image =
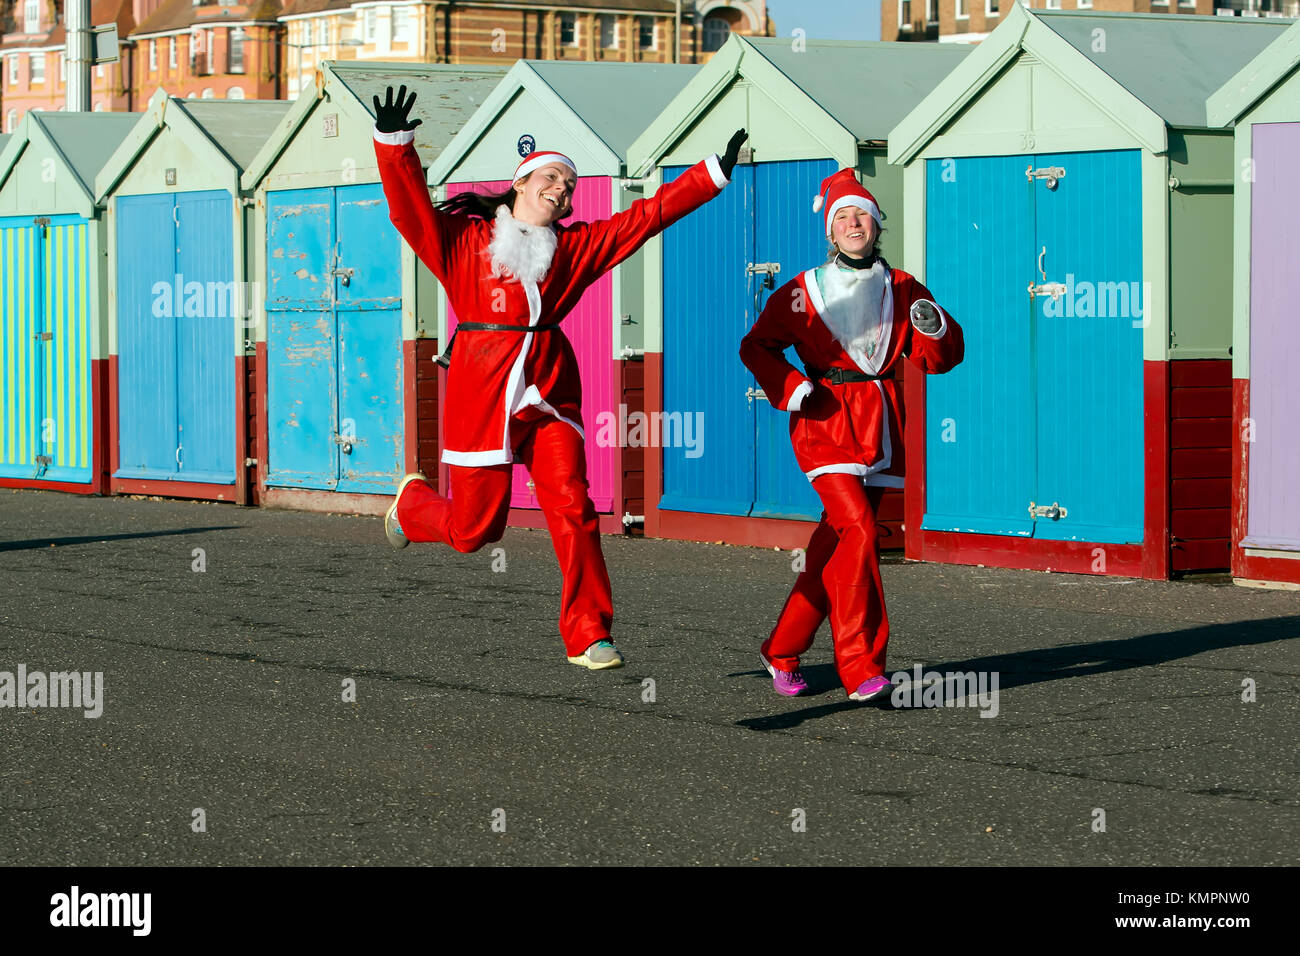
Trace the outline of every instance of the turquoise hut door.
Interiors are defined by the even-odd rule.
[[[1140,157],[1137,151],[927,160],[927,286],[951,310],[966,332],[966,358],[955,371],[927,379],[925,529],[1101,542],[1142,541],[1143,451],[1142,335],[1147,296],[1141,281]]]
[[[267,334],[268,484],[361,493],[387,493],[400,475],[403,456],[403,366],[400,312],[400,243],[377,184],[272,191],[267,198]]]

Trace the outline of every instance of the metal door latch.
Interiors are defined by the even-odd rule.
[[[1032,300],[1035,296],[1050,295],[1055,301],[1068,292],[1067,285],[1060,283],[1046,283],[1038,285],[1031,283],[1028,287],[1028,291]]]
[[[766,399],[767,397],[763,389],[759,388],[748,387],[746,391],[746,396],[748,403],[752,405],[754,399]]]
[[[346,436],[335,434],[333,437],[334,442],[339,445],[343,454],[351,454],[353,449],[354,436]]]
[[[1058,520],[1066,517],[1068,513],[1066,508],[1060,506],[1055,502],[1049,506],[1037,506],[1032,500],[1027,507],[1031,518],[1048,518],[1054,520]]]
[[[760,273],[764,275],[763,283],[765,288],[771,291],[775,286],[775,276],[780,273],[780,262],[772,262],[770,263],[749,263],[746,268],[746,274],[751,275]]]
[[[350,279],[354,274],[355,270],[349,267],[334,268],[329,273],[340,278],[342,285],[347,286],[350,284]]]
[[[1066,174],[1066,170],[1061,167],[1047,167],[1035,169],[1031,164],[1026,170],[1027,180],[1031,182],[1036,179],[1045,179],[1048,190],[1055,190],[1059,182]]]
[[[53,332],[44,332],[42,333],[37,333],[33,335],[33,339],[37,341],[51,341],[53,337]]]

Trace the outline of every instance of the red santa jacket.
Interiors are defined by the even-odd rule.
[[[727,182],[715,155],[697,164],[679,178],[607,220],[555,226],[557,244],[551,266],[539,285],[506,275],[493,278],[489,250],[494,224],[475,217],[444,214],[432,206],[411,133],[376,133],[375,150],[390,217],[398,231],[442,285],[454,310],[461,320],[527,326],[560,321],[575,307],[585,289],[604,273],[633,254],[643,243],[715,196]],[[514,460],[509,438],[509,417],[527,405],[534,405],[582,430],[580,377],[575,352],[561,330],[533,333],[469,330],[459,336],[447,378],[442,461],[459,466],[482,466],[508,463]]]
[[[881,346],[873,368],[859,368],[821,318],[825,306],[812,269],[803,273],[774,292],[752,330],[743,338],[739,354],[775,408],[788,410],[793,400],[797,409],[791,412],[790,433],[797,461],[810,481],[824,473],[845,473],[863,476],[867,484],[901,487],[904,473],[903,412],[901,383],[889,373],[907,356],[916,367],[927,373],[945,373],[961,362],[965,351],[962,330],[955,320],[935,304],[929,291],[910,274],[892,268],[881,307]],[[838,368],[888,376],[882,380],[830,384],[825,379],[814,383],[785,359],[784,350],[792,344],[806,367],[822,371]],[[909,320],[912,305],[923,300],[935,305],[941,317],[941,328],[931,336],[918,331]]]

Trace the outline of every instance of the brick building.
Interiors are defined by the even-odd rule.
[[[973,42],[982,39],[1001,22],[1001,16],[1013,2],[1023,2],[1030,8],[1174,14],[1269,16],[1300,16],[1300,0],[881,0],[881,40],[960,42]]]
[[[54,111],[63,109],[66,92],[66,34],[62,20],[63,0],[6,0],[0,11],[3,35],[0,39],[0,131],[13,133],[22,114],[31,109]],[[130,79],[131,45],[125,38],[134,26],[135,8],[148,0],[92,0],[91,23],[95,25],[117,23],[121,58],[116,62],[92,67],[91,108],[96,111],[126,111],[132,109],[133,100]]]
[[[284,25],[285,95],[293,96],[312,79],[316,66],[324,60],[343,59],[509,65],[519,58],[663,63],[676,61],[675,3],[671,0],[481,0],[467,3],[438,0],[362,0],[288,0],[279,19]],[[735,32],[747,35],[774,35],[764,0],[684,0],[680,62],[703,63]]]
[[[165,0],[129,35],[135,49],[134,85],[140,108],[159,87],[172,96],[235,99],[277,99],[282,95],[278,17],[282,11],[280,0],[250,0],[244,4],[222,0]]]

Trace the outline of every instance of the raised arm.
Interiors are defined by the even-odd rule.
[[[430,199],[423,171],[413,144],[415,127],[423,120],[407,118],[416,98],[413,91],[407,99],[404,85],[399,88],[397,103],[393,102],[393,89],[388,86],[385,103],[381,103],[377,95],[373,97],[376,119],[374,135],[376,156],[384,193],[389,207],[390,218],[399,233],[439,281],[445,283],[457,234],[465,227],[460,218],[439,212]]]
[[[798,411],[805,397],[813,391],[813,384],[785,358],[785,350],[798,340],[791,330],[795,314],[804,314],[802,305],[806,300],[806,292],[797,277],[783,286],[770,297],[759,318],[742,340],[739,352],[741,360],[754,375],[771,404],[779,410]]]
[[[561,242],[569,246],[568,255],[572,257],[575,274],[582,274],[594,279],[634,254],[645,242],[719,194],[729,181],[747,133],[742,129],[734,134],[722,156],[712,155],[692,167],[671,183],[661,186],[652,196],[636,201],[627,209],[605,220],[579,224],[563,231]]]

